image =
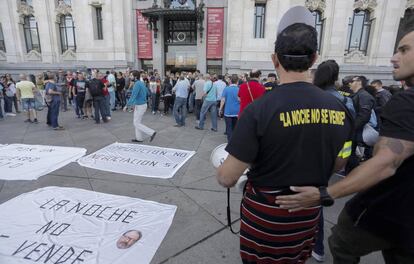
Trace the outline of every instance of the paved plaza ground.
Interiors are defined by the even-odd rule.
[[[211,151],[218,145],[227,141],[224,133],[224,121],[219,122],[219,132],[210,132],[210,121],[208,120],[204,131],[194,130],[195,122],[193,114],[188,115],[186,127],[180,128],[173,127],[174,123],[172,116],[153,115],[148,111],[142,122],[159,132],[153,142],[143,144],[197,151],[195,156],[183,166],[172,179],[167,180],[138,177],[95,170],[82,167],[75,162],[34,181],[0,181],[0,204],[23,193],[47,186],[73,187],[107,193],[140,198],[178,206],[172,225],[151,263],[171,263],[182,264],[213,263],[241,263],[238,250],[239,244],[238,237],[232,234],[226,227],[226,190],[219,185],[215,178],[215,171],[209,161]],[[53,131],[45,125],[46,109],[39,114],[39,124],[28,124],[23,122],[26,116],[23,112],[15,117],[8,117],[0,123],[0,144],[18,143],[84,147],[90,153],[114,142],[129,142],[134,136],[132,113],[114,112],[111,123],[96,125],[94,121],[76,119],[72,111],[60,113],[60,123],[67,129],[63,131]],[[331,227],[336,223],[338,215],[347,199],[339,199],[332,208],[325,208],[325,233],[329,236]],[[231,197],[232,217],[238,230],[241,194],[234,190]],[[384,263],[379,253],[362,258],[361,263],[370,264]],[[327,247],[327,258],[325,263],[332,263],[332,258]],[[333,181],[340,179],[334,175]],[[317,263],[311,260],[307,263]]]

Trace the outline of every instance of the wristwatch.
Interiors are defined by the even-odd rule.
[[[329,194],[327,191],[327,187],[323,186],[321,186],[320,188],[319,186],[320,197],[320,201],[322,206],[327,207],[332,206],[334,204],[334,200]]]

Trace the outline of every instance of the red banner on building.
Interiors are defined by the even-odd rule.
[[[207,56],[206,54],[207,59],[223,59],[223,46],[224,24],[224,8],[208,8],[207,11],[207,37],[206,35],[207,41]]]
[[[148,22],[146,18],[143,17],[140,11],[141,10],[136,10],[137,30],[138,55],[138,59],[152,59],[153,55],[152,38],[152,34],[151,30],[148,30],[147,26]]]

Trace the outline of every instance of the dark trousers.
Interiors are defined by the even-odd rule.
[[[3,98],[1,96],[0,99],[0,119],[3,118],[3,114],[2,103]]]
[[[225,116],[226,132],[228,142],[229,142],[232,136],[232,133],[236,125],[237,121],[237,117],[229,117]]]
[[[313,251],[322,256],[324,255],[324,220],[323,213],[323,209],[321,206],[321,213],[318,226],[318,234],[317,232],[316,239],[314,249]]]
[[[201,109],[203,102],[203,100],[201,99],[196,99],[195,102],[195,112],[196,120],[200,120],[200,115]]]
[[[4,96],[4,109],[5,113],[12,113],[13,99],[13,97]]]
[[[106,110],[107,106],[107,102],[105,98],[101,96],[97,96],[99,97],[94,97],[93,100],[95,112],[95,119],[96,123],[100,123],[100,118],[102,115],[102,119],[105,123],[107,116],[107,112]]]
[[[61,103],[60,100],[53,99],[50,106],[50,121],[51,125],[53,128],[57,128],[59,126],[58,123],[58,119],[60,104]]]
[[[167,114],[169,111],[171,107],[172,96],[164,96],[163,103],[164,101],[164,114]]]
[[[77,116],[84,115],[83,106],[85,98],[85,96],[83,95],[78,94],[76,97],[76,109],[75,111]]]
[[[332,234],[329,238],[329,246],[334,260],[334,264],[356,264],[360,262],[360,257],[364,256],[376,251],[381,251],[386,264],[410,264],[414,263],[414,255],[407,252],[400,248],[397,248],[393,242],[380,237],[359,227],[356,227],[344,208],[339,216],[337,225],[332,228]],[[391,227],[383,227],[387,229]]]
[[[116,95],[119,107],[120,105],[122,109],[123,108],[124,108],[126,104],[126,102],[125,91],[123,90],[119,91],[116,91]]]
[[[65,111],[69,110],[68,109],[68,93],[67,91],[63,91],[61,97],[61,109]]]
[[[13,97],[13,102],[16,113],[20,112],[19,111],[17,97],[15,94]]]

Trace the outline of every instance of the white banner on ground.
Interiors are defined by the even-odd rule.
[[[0,179],[7,180],[33,180],[47,174],[75,161],[86,154],[86,149],[82,148],[39,145],[12,144],[1,147],[0,156]]]
[[[48,187],[20,195],[0,205],[0,263],[10,264],[31,263],[60,264],[84,263],[89,264],[144,264],[150,262],[166,234],[172,222],[177,207],[134,198],[107,194],[72,188]]]
[[[144,145],[120,143],[114,143],[78,160],[78,163],[82,166],[100,170],[139,176],[159,178],[171,178],[185,162],[189,160],[195,153],[194,151],[190,151]]]

